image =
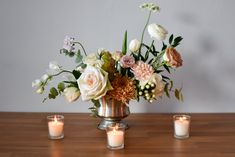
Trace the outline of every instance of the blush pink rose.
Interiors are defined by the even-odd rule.
[[[123,55],[125,56],[121,56],[123,57],[120,59],[121,66],[124,68],[132,68],[134,66],[135,62],[135,60],[133,56]]]

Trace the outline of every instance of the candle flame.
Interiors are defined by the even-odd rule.
[[[113,132],[117,132],[118,128],[118,125],[115,125],[114,129],[113,127]]]
[[[54,118],[54,120],[57,124],[57,119],[55,115]]]
[[[180,117],[179,120],[182,121],[186,120],[186,117],[184,116],[182,117]]]

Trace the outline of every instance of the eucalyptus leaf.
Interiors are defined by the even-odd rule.
[[[76,54],[76,58],[75,62],[77,63],[81,63],[83,58],[83,55],[82,57],[81,53],[79,49],[78,52]]]
[[[50,99],[55,99],[57,97],[51,94],[49,94],[48,97]]]
[[[50,90],[50,94],[56,97],[57,95],[58,97],[58,92],[56,88],[54,87],[53,86]]]
[[[63,92],[65,88],[65,86],[63,82],[61,82],[57,85],[59,86],[57,87],[60,92]]]

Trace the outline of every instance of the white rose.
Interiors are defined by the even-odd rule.
[[[104,96],[108,90],[112,89],[112,88],[108,79],[108,73],[103,70],[99,68],[88,65],[77,81],[80,91],[81,92],[82,100],[86,101],[89,100],[94,99],[96,100]]]
[[[148,32],[150,35],[152,37],[158,40],[163,41],[166,37],[168,33],[167,30],[160,25],[154,24],[150,24],[148,27]]]
[[[80,94],[80,90],[79,92],[78,88],[74,87],[67,87],[69,88],[65,88],[64,91],[64,95],[66,100],[71,103],[71,102],[75,101],[79,98]]]
[[[97,58],[97,56],[93,53],[91,54],[90,54],[83,59],[83,63],[84,63],[91,66],[100,67],[103,65],[103,62]]]
[[[137,52],[139,49],[141,45],[141,43],[136,39],[133,40],[132,39],[129,45],[129,50],[132,52]]]

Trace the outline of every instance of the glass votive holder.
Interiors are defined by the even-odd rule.
[[[64,116],[60,115],[49,115],[51,116],[47,116],[48,126],[48,135],[49,139],[60,139],[64,138]]]
[[[173,116],[174,126],[174,137],[178,139],[184,139],[189,138],[190,125],[191,117],[188,115],[175,115]]]
[[[123,124],[117,123],[113,123],[115,124],[109,124],[106,129],[107,137],[107,148],[108,148],[112,150],[123,149],[124,147],[124,142],[125,130],[125,126]]]

